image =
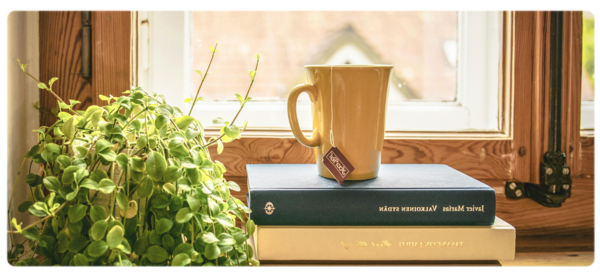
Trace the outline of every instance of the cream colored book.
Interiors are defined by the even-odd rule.
[[[493,226],[258,226],[255,236],[258,260],[289,261],[381,261],[404,260],[513,260],[515,253],[515,227],[496,217]]]
[[[293,262],[287,261],[262,261],[260,264],[260,269],[502,269],[502,264],[498,261],[397,261],[375,262],[353,261],[297,261]]]

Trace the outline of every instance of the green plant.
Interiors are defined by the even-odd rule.
[[[29,173],[26,178],[30,194],[28,200],[20,203],[18,210],[40,218],[29,226],[24,226],[11,217],[12,194],[10,199],[8,216],[12,229],[8,233],[12,245],[8,253],[8,261],[14,265],[38,265],[43,258],[41,265],[115,265],[119,266],[144,265],[225,265],[259,265],[248,242],[255,229],[254,222],[247,217],[250,211],[239,199],[233,197],[229,191],[239,191],[240,187],[234,182],[224,179],[225,168],[221,162],[211,160],[207,146],[217,145],[218,154],[223,151],[223,144],[240,138],[240,132],[246,129],[233,125],[237,116],[230,122],[217,117],[212,123],[222,124],[221,135],[205,140],[202,124],[193,117],[166,103],[163,96],[133,86],[120,97],[100,96],[107,104],[103,106],[93,105],[82,111],[73,110],[77,101],[64,102],[52,89],[55,77],[45,85],[26,72],[27,65],[19,63],[22,70],[38,82],[38,87],[55,96],[58,101],[58,120],[50,127],[43,126],[36,130],[39,142],[24,156],[21,168],[29,161]],[[236,95],[240,102],[240,111],[249,99],[248,95],[253,83],[260,58],[256,53],[256,68],[249,73],[252,81],[245,96]],[[15,243],[14,234],[21,234],[27,238],[22,244]],[[40,165],[39,173],[30,172],[33,162]],[[200,99],[197,92],[194,100],[185,100],[193,105]],[[217,50],[211,46],[211,62]],[[235,227],[238,219],[243,228]]]

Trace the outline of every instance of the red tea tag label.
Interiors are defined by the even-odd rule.
[[[340,184],[344,181],[355,168],[351,164],[347,159],[340,151],[337,147],[332,147],[323,157],[323,163],[335,178]]]

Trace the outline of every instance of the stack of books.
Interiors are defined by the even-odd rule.
[[[377,178],[363,181],[346,181],[341,185],[334,180],[318,176],[315,164],[251,164],[247,167],[249,189],[248,200],[252,218],[257,226],[255,236],[256,254],[260,261],[379,261],[512,260],[515,253],[515,228],[495,216],[496,202],[494,189],[446,165],[428,164],[382,164]]]

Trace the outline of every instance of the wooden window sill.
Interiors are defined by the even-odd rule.
[[[594,261],[594,251],[584,251],[582,252],[539,252],[517,253],[514,260],[510,261],[500,261],[500,265],[505,266],[590,266]]]

